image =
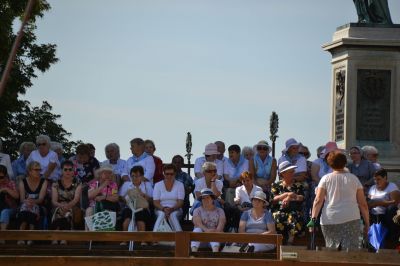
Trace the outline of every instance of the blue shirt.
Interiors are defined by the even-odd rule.
[[[26,174],[26,160],[25,160],[23,155],[22,155],[17,158],[19,159],[17,159],[12,162],[12,166],[15,177],[23,175],[24,177]]]

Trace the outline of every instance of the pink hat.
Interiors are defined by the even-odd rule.
[[[205,148],[205,152],[202,154],[207,155],[218,155],[221,153],[219,152],[218,151],[217,145],[213,143],[208,143],[210,144],[207,144]]]
[[[342,149],[339,149],[336,143],[337,142],[332,141],[327,143],[326,142],[325,148],[323,150],[322,154],[320,158],[324,159],[329,153],[336,150],[343,151]]]

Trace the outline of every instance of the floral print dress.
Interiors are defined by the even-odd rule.
[[[271,210],[274,219],[276,223],[277,232],[287,237],[289,233],[293,236],[298,234],[303,231],[304,227],[303,212],[302,214],[303,206],[303,201],[291,201],[289,205],[285,207],[282,204],[282,202],[278,202],[272,205]],[[293,192],[300,195],[304,196],[304,187],[302,183],[298,182],[294,183],[290,186],[284,186],[283,181],[278,181],[280,182],[272,184],[271,193],[271,202],[273,202],[273,198],[284,193],[289,192]]]

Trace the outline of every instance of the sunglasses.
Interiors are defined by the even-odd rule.
[[[265,146],[259,146],[258,145],[257,150],[263,150],[267,151],[269,148]]]
[[[63,171],[67,171],[65,172],[69,171],[71,171],[69,172],[73,171],[73,168],[63,168]]]
[[[37,143],[37,147],[38,145],[39,147],[42,146],[46,146],[46,143]]]
[[[207,170],[204,172],[209,173],[215,173],[218,171],[215,169],[209,169],[211,170]]]

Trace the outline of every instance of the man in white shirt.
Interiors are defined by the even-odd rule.
[[[112,165],[114,175],[116,176],[117,182],[119,186],[121,183],[121,177],[123,174],[124,169],[126,162],[125,160],[120,159],[120,150],[119,146],[115,143],[110,143],[105,146],[105,153],[107,160],[103,161],[102,164],[107,164]]]
[[[145,147],[143,139],[139,138],[135,138],[130,141],[131,146],[132,156],[126,162],[124,169],[122,173],[122,178],[123,182],[129,180],[130,180],[129,174],[132,167],[137,165],[141,165],[144,170],[144,175],[145,181],[150,181],[153,185],[153,178],[155,170],[155,165],[153,157],[144,152],[145,151]]]

